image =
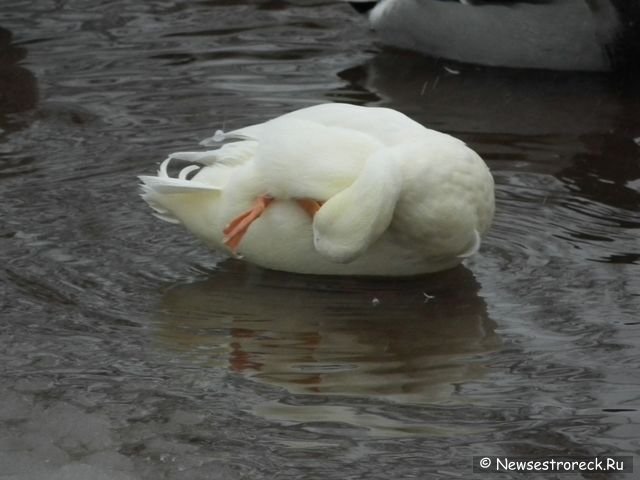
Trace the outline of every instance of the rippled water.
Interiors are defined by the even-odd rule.
[[[640,93],[634,80],[600,76],[482,70],[379,48],[364,21],[344,5],[329,1],[27,1],[7,0],[0,8],[0,178],[1,203],[0,479],[471,478],[472,454],[638,454],[640,414]],[[498,203],[495,224],[480,253],[461,268],[424,278],[394,281],[305,277],[261,270],[209,253],[180,228],[156,221],[137,195],[136,174],[151,173],[168,152],[189,148],[218,128],[239,127],[326,100],[395,107],[427,125],[460,136],[480,152],[495,173]]]

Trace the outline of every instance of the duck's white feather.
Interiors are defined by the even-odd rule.
[[[163,220],[178,220],[213,248],[225,249],[223,230],[232,220],[248,210],[258,197],[267,196],[275,199],[242,239],[239,250],[245,260],[267,268],[304,273],[370,275],[412,275],[450,268],[478,250],[481,236],[489,228],[494,208],[493,179],[481,158],[462,142],[448,135],[429,130],[395,110],[338,104],[325,104],[296,111],[266,122],[230,132],[223,137],[243,139],[206,152],[183,152],[171,155],[169,161],[180,159],[200,164],[197,173],[189,178],[197,168],[185,170],[175,178],[168,177],[167,163],[163,163],[157,177],[142,176],[143,197]],[[313,219],[298,205],[297,199],[313,198],[324,203]]]
[[[189,180],[185,178],[165,178],[154,176],[140,176],[139,179],[143,182],[144,188],[143,189],[161,194],[186,194],[205,191],[206,192],[221,190],[221,187],[214,185],[210,185],[200,182]]]

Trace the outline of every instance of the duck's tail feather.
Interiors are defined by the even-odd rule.
[[[177,178],[165,178],[154,176],[139,176],[143,193],[148,192],[153,192],[161,194],[179,194],[201,192],[221,191],[220,188],[195,181]]]
[[[222,187],[187,179],[188,175],[201,167],[194,165],[187,166],[180,171],[177,178],[170,177],[167,170],[168,165],[173,157],[169,156],[160,166],[157,176],[139,176],[141,190],[141,196],[154,211],[155,216],[170,223],[181,223],[177,214],[183,210],[182,206],[190,201],[194,194],[219,192]]]

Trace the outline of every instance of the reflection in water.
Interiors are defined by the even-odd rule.
[[[5,142],[3,137],[7,134],[22,130],[28,126],[28,121],[16,114],[30,110],[36,107],[38,100],[38,88],[36,78],[32,72],[19,64],[27,55],[26,48],[15,45],[12,41],[13,35],[10,30],[0,27],[0,179],[33,171],[33,157],[22,152],[17,154]]]
[[[26,58],[26,48],[16,46],[12,42],[12,33],[7,29],[0,27],[0,126],[4,126],[4,122],[1,115],[11,113],[21,112],[35,107],[38,99],[38,93],[36,79],[34,75],[28,70],[17,63]]]
[[[589,135],[583,138],[585,150],[575,154],[570,165],[555,174],[572,187],[574,191],[586,197],[600,201],[609,205],[626,209],[635,212],[640,211],[640,161],[640,147],[634,140],[634,135],[640,134],[640,118],[638,119],[635,132],[629,131],[625,134],[616,130],[606,133]],[[634,107],[636,112],[640,112],[640,100]]]
[[[294,393],[377,396],[397,401],[418,403],[451,400],[456,385],[482,376],[483,368],[472,356],[495,349],[499,343],[487,314],[486,305],[478,293],[479,286],[470,271],[462,267],[436,275],[408,280],[349,279],[299,276],[246,268],[231,262],[234,270],[218,272],[208,280],[174,287],[163,297],[160,339],[172,348],[194,352],[205,361],[222,362],[231,370],[271,384],[279,385]]]
[[[568,135],[582,135],[597,132],[610,132],[619,122],[635,117],[640,99],[636,78],[614,77],[603,75],[565,72],[544,72],[476,67],[443,60],[434,60],[404,51],[384,51],[377,54],[365,63],[340,72],[340,77],[346,80],[356,89],[363,89],[425,124],[460,134],[505,135],[507,142],[510,136],[527,135],[550,141]]]

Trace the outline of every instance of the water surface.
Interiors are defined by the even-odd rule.
[[[470,468],[472,455],[635,454],[639,451],[640,320],[640,94],[633,80],[602,76],[484,70],[379,47],[362,18],[337,2],[270,1],[32,2],[9,0],[0,7],[0,178],[1,204],[0,477],[9,479],[462,478],[475,478]],[[229,129],[260,121],[293,109],[328,101],[393,107],[434,128],[459,136],[480,152],[491,167],[497,183],[496,221],[480,253],[458,269],[422,278],[401,280],[324,278],[265,271],[210,253],[181,229],[155,220],[138,196],[135,175],[151,173],[168,152],[188,149],[218,128]]]

